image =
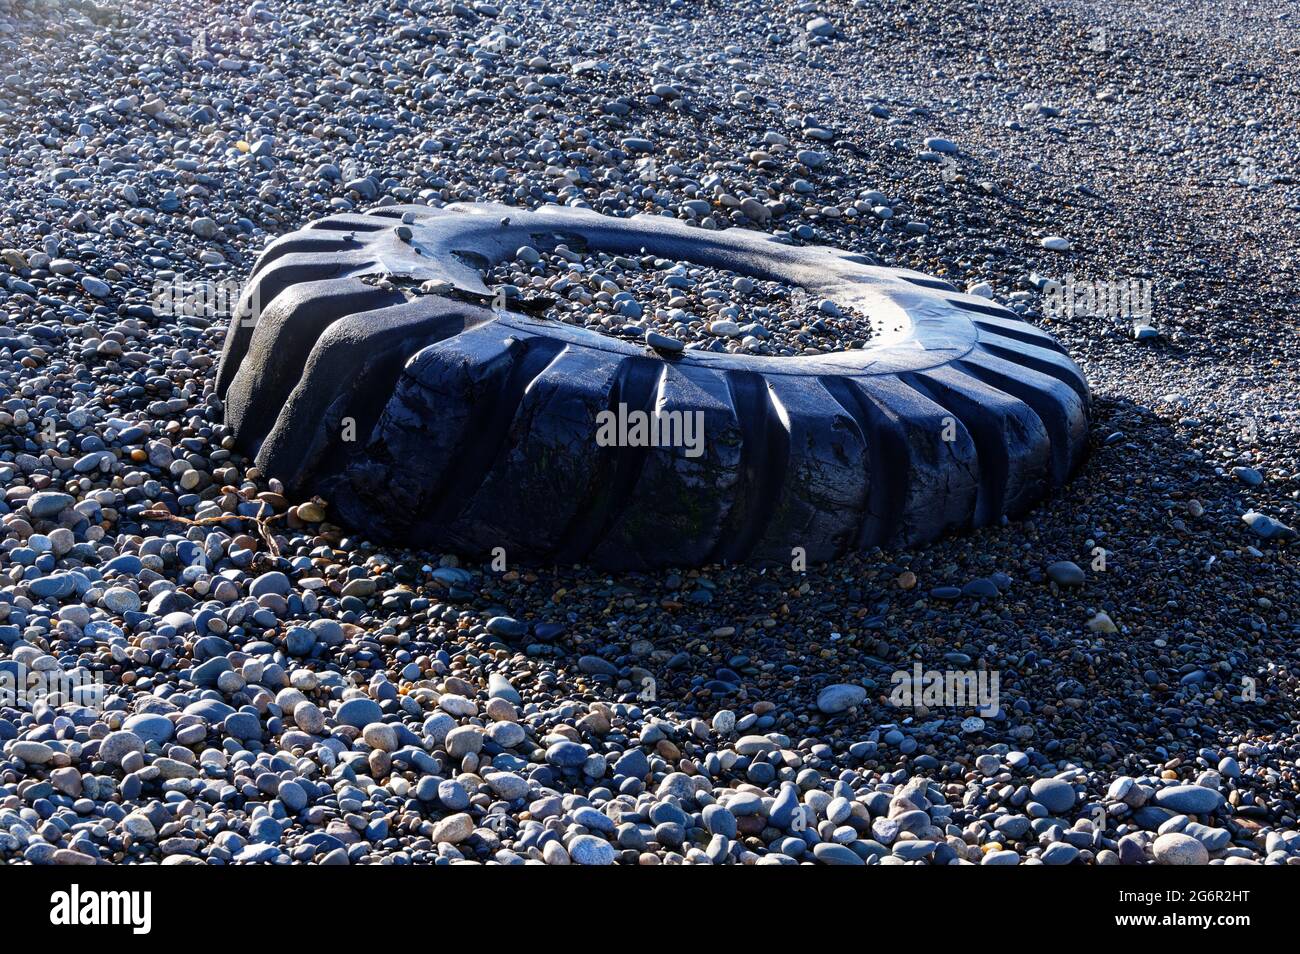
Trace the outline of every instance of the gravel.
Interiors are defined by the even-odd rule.
[[[597,254],[579,255],[562,245],[545,257],[531,247],[520,248],[513,262],[505,261],[484,273],[483,280],[512,307],[521,308],[541,318],[559,320],[615,337],[645,338],[652,347],[775,356],[814,355],[864,347],[872,332],[871,319],[827,299],[817,300],[788,283],[752,279],[728,270],[643,256],[635,258]]]
[[[1300,640],[1295,528],[1300,525],[1300,343],[1292,301],[1297,239],[1282,223],[1300,209],[1290,118],[1297,94],[1296,27],[1273,1],[1235,11],[1232,31],[1213,12],[1140,3],[821,3],[814,5],[635,3],[215,3],[200,34],[181,8],[139,0],[119,6],[0,0],[0,74],[0,692],[22,675],[71,684],[63,699],[0,700],[0,863],[447,864],[1300,864],[1294,700]],[[335,526],[328,501],[297,501],[233,449],[211,386],[230,308],[222,306],[268,240],[323,214],[397,203],[482,200],[676,216],[706,229],[755,227],[792,243],[825,243],[938,276],[1011,307],[1055,334],[1086,371],[1095,393],[1090,462],[1064,492],[1019,520],[932,545],[786,569],[721,566],[614,578],[580,566],[528,567],[385,549]],[[724,271],[535,248],[486,270],[526,301],[554,296],[551,315],[667,348],[704,347],[777,355],[856,346],[876,316],[835,315],[761,280],[748,291]],[[1150,281],[1151,312],[1097,308],[1098,288]],[[953,673],[984,678],[994,697],[951,699]],[[558,297],[541,292],[551,274],[575,283]]]

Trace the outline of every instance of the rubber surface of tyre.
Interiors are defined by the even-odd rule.
[[[796,547],[817,562],[853,549],[918,543],[1020,514],[1073,473],[1086,450],[1089,391],[1083,375],[1053,338],[993,303],[916,272],[879,267],[863,256],[825,247],[795,246],[747,229],[705,230],[663,216],[616,218],[555,206],[532,211],[485,203],[445,207],[397,206],[324,218],[273,242],[259,258],[228,333],[216,384],[238,447],[295,493],[323,495],[339,520],[373,540],[484,556],[503,546],[510,562],[587,562],[624,569],[748,560],[789,562]],[[528,245],[543,249],[559,244],[617,254],[650,254],[792,283],[870,316],[875,333],[864,349],[812,356],[763,357],[688,350],[676,357],[568,324],[493,308],[479,269]],[[601,446],[596,439],[602,413],[629,410],[702,414],[702,454],[683,446]]]

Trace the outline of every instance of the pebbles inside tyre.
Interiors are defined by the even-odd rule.
[[[1002,307],[919,273],[877,266],[867,257],[828,247],[795,246],[747,229],[705,230],[662,216],[615,218],[555,206],[532,211],[477,202],[433,208],[403,205],[321,219],[272,243],[260,257],[227,335],[216,385],[239,448],[294,493],[320,493],[340,521],[373,540],[487,556],[501,546],[511,562],[584,562],[625,569],[749,560],[790,562],[797,546],[812,562],[875,546],[912,544],[1019,515],[1071,475],[1085,453],[1089,392],[1084,376],[1055,340]],[[791,283],[871,316],[874,333],[866,348],[821,355],[770,357],[688,350],[673,357],[569,324],[494,308],[479,270],[527,245],[544,249],[562,242],[574,249],[660,256]],[[701,454],[687,446],[601,446],[597,430],[619,410],[696,414],[703,423]]]

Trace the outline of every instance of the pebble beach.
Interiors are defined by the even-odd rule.
[[[0,865],[247,865],[1300,865],[1300,410],[1294,114],[1300,95],[1300,16],[1289,3],[824,0],[817,3],[342,0],[177,3],[0,0]],[[706,229],[754,229],[930,274],[1008,307],[1055,337],[1086,373],[1093,395],[1089,458],[1071,483],[1024,518],[912,549],[873,550],[824,564],[711,566],[632,575],[388,548],[335,523],[328,499],[298,499],[235,450],[212,384],[237,291],[268,241],[323,215],[401,204],[479,201],[669,216]],[[780,285],[680,262],[528,247],[483,271],[485,283],[550,318],[666,347],[785,357],[869,347],[872,319]],[[952,699],[953,673],[981,691]]]

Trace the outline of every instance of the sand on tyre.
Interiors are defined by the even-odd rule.
[[[476,202],[445,207],[397,206],[321,219],[272,243],[260,257],[227,337],[216,384],[238,446],[295,493],[319,492],[343,522],[377,540],[484,555],[501,546],[516,561],[585,561],[620,569],[761,559],[788,563],[796,546],[813,562],[853,549],[916,543],[1020,514],[1070,476],[1085,453],[1089,392],[1084,376],[1055,340],[1006,309],[921,273],[881,267],[865,256],[827,247],[796,246],[748,229],[710,231],[660,216],[611,217],[552,205],[534,211]],[[821,355],[770,357],[687,350],[675,355],[564,323],[496,307],[479,270],[527,245],[542,249],[560,244],[616,254],[646,253],[790,283],[870,316],[875,334],[866,348]],[[672,436],[674,422],[700,421],[702,441],[597,440],[612,418],[638,411]]]

